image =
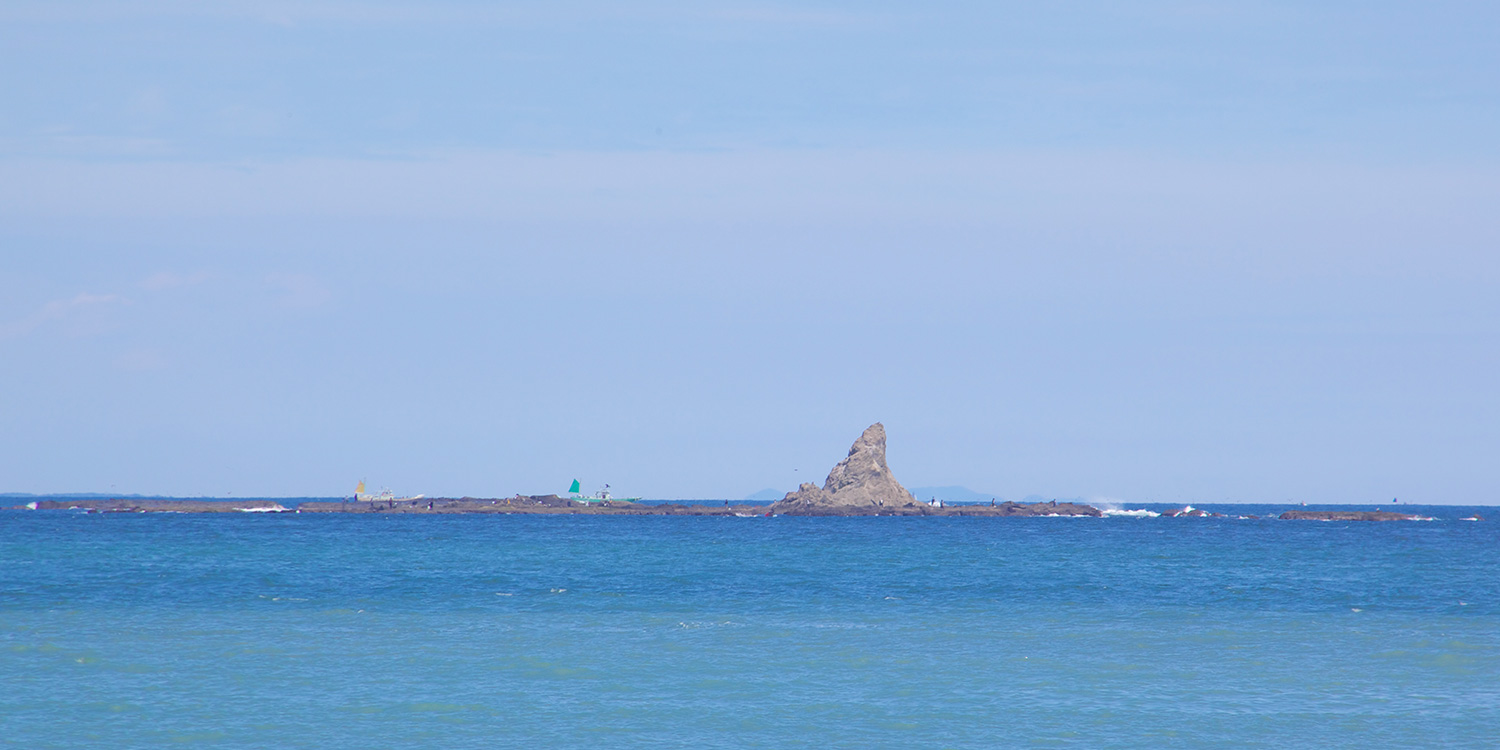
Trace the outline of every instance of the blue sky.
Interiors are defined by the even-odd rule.
[[[11,2],[0,16],[0,490],[289,495],[345,494],[359,477],[404,492],[483,495],[559,491],[573,478],[652,497],[732,497],[819,480],[870,421],[887,424],[893,469],[908,486],[960,484],[1014,498],[1034,494],[1143,501],[1500,502],[1493,457],[1500,453],[1500,152],[1500,7],[1482,3],[1147,2],[1143,3],[527,3]]]

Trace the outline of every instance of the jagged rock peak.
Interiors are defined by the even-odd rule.
[[[832,493],[838,493],[842,489],[858,485],[873,478],[890,477],[890,471],[886,462],[886,437],[883,425],[877,422],[866,429],[850,448],[846,458],[834,467],[827,478],[823,490]]]
[[[882,423],[874,423],[851,446],[847,456],[832,469],[821,489],[807,482],[771,507],[772,512],[793,514],[800,513],[839,512],[862,509],[918,507],[915,499],[894,477],[886,463],[886,436]]]

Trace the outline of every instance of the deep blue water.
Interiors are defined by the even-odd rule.
[[[1433,522],[1333,523],[1222,519],[739,518],[536,516],[189,515],[0,511],[0,746],[34,748],[199,746],[232,748],[761,747],[865,748],[1496,747],[1500,724],[1500,510],[1400,506],[1440,518]],[[1266,513],[1266,507],[1204,506],[1229,513]],[[1492,518],[1478,523],[1455,520],[1477,511]]]

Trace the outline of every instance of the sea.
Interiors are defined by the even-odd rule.
[[[629,517],[229,513],[207,515],[0,510],[0,747],[51,748],[832,748],[1500,748],[1500,508],[1384,505],[1433,520],[1382,523],[1275,521],[1285,507],[1204,505],[1223,517],[981,518]]]

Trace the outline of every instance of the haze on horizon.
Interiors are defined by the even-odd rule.
[[[11,2],[0,16],[0,491],[262,496],[340,496],[361,479],[405,493],[487,496],[563,491],[571,479],[645,497],[730,498],[822,479],[868,423],[885,422],[892,470],[906,486],[962,485],[1006,497],[1107,497],[1129,502],[1499,503],[1500,377],[1500,6],[1479,3],[1165,2],[976,3],[566,2]]]

